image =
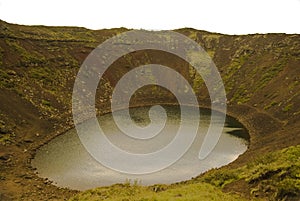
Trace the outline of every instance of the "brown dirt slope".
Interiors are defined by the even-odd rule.
[[[116,34],[126,31],[124,28],[94,31],[83,28],[69,27],[21,26],[0,21],[0,200],[12,200],[16,199],[27,200],[63,200],[68,198],[76,192],[70,190],[57,188],[48,181],[37,177],[30,165],[30,160],[37,148],[59,134],[73,126],[71,116],[71,97],[73,83],[77,72],[84,59],[97,45]],[[176,31],[185,35],[199,43],[210,55],[221,73],[227,91],[228,107],[228,113],[242,122],[249,131],[251,138],[249,150],[228,166],[233,167],[240,167],[263,153],[269,152],[300,143],[300,35],[275,34],[235,35],[225,35],[185,28]],[[111,66],[104,79],[105,85],[100,86],[102,93],[98,93],[97,103],[100,113],[108,109],[111,90],[119,78],[125,73],[137,65],[148,63],[158,63],[169,66],[177,70],[187,78],[197,92],[199,100],[204,106],[208,106],[209,98],[204,84],[199,75],[195,75],[188,64],[173,55],[161,52],[148,50],[135,52],[122,57]],[[132,105],[137,105],[158,102],[173,102],[175,98],[163,90],[150,88],[145,90],[141,90],[132,101]],[[233,192],[238,187],[232,185]],[[147,92],[154,92],[150,97]]]

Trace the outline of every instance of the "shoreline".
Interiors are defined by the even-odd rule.
[[[72,129],[76,129],[75,126],[70,126],[61,132],[56,132],[56,134],[54,135],[48,135],[46,140],[45,138],[42,143],[39,144],[30,150],[30,158],[28,158],[30,161],[30,165],[32,169],[34,169],[31,165],[31,161],[35,156],[36,153],[38,149],[47,144],[52,140],[59,136],[64,134],[70,130]],[[240,157],[247,152],[251,144],[251,135],[247,126],[244,125],[239,119],[234,116],[233,117],[234,113],[229,113],[227,109],[227,113],[225,115],[230,117],[239,122],[243,127],[247,133],[249,137],[249,139],[247,139],[247,149],[243,154],[239,155],[237,159],[228,164],[221,167],[220,168],[224,167],[229,165],[235,161]],[[148,104],[134,104],[129,107],[130,108],[147,107],[155,105],[177,106],[179,106],[177,103],[167,102],[163,103],[159,103],[153,104],[150,103]],[[106,114],[111,113],[111,109],[106,109],[102,110],[101,114],[97,115],[97,116]],[[198,107],[200,108],[207,109],[211,110],[210,106],[204,105],[199,105]],[[199,173],[198,177],[199,176],[211,170],[212,169],[208,170],[203,173]],[[186,105],[185,106],[192,107],[196,107],[198,106],[190,105]],[[180,181],[182,182],[186,182],[191,180],[193,179],[188,179],[190,180]],[[34,172],[35,175],[40,178],[36,172]],[[73,190],[73,189],[66,188],[66,189],[74,191]],[[58,188],[62,188],[55,185],[54,186]],[[215,110],[218,112],[222,113],[221,111]],[[123,111],[123,108],[119,109]]]

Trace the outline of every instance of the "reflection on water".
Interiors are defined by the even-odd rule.
[[[197,136],[194,142],[190,148],[181,159],[169,167],[158,172],[145,175],[131,175],[117,172],[104,167],[92,158],[80,142],[75,129],[69,131],[62,135],[57,137],[44,146],[39,149],[35,157],[32,161],[32,165],[37,168],[39,176],[48,178],[56,185],[62,187],[68,187],[72,189],[84,190],[100,186],[122,183],[129,180],[136,180],[143,185],[148,185],[158,183],[172,183],[190,179],[210,169],[225,165],[233,161],[241,154],[246,151],[248,135],[241,125],[233,119],[227,117],[225,127],[217,145],[213,151],[205,160],[198,160],[199,149],[210,123],[210,111],[205,109],[201,109],[201,114],[200,123]],[[117,146],[129,152],[136,153],[148,153],[159,150],[168,144],[175,136],[180,123],[180,111],[178,106],[165,106],[168,118],[166,125],[162,132],[150,139],[144,140],[135,139],[123,134],[114,123],[112,115],[108,114],[99,117],[99,123],[110,141]],[[141,126],[145,126],[150,123],[148,115],[149,107],[131,108],[130,113],[135,123]],[[212,123],[216,126],[219,126],[217,121]],[[190,116],[191,120],[194,116]]]

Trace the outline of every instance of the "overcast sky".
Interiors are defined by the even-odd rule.
[[[31,25],[81,26],[93,29],[97,29],[121,27],[156,30],[190,27],[202,30],[231,34],[266,33],[270,32],[293,33],[300,33],[300,0],[181,0],[179,1],[173,0],[75,0],[0,0],[0,19],[12,23]]]

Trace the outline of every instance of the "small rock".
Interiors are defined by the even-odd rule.
[[[7,73],[9,75],[13,75],[14,77],[17,73],[16,72],[12,70],[8,70]]]
[[[7,126],[3,125],[1,126],[0,127],[0,134],[5,134],[9,133],[9,129],[5,127]]]
[[[5,160],[5,161],[9,159],[10,155],[5,153],[0,153],[0,160]]]
[[[30,175],[24,175],[24,178],[27,179],[31,179],[34,178]]]
[[[47,185],[52,183],[53,182],[47,179],[49,178],[45,178],[43,183]]]
[[[24,142],[29,143],[33,143],[33,140],[28,138],[29,139],[24,139]]]

